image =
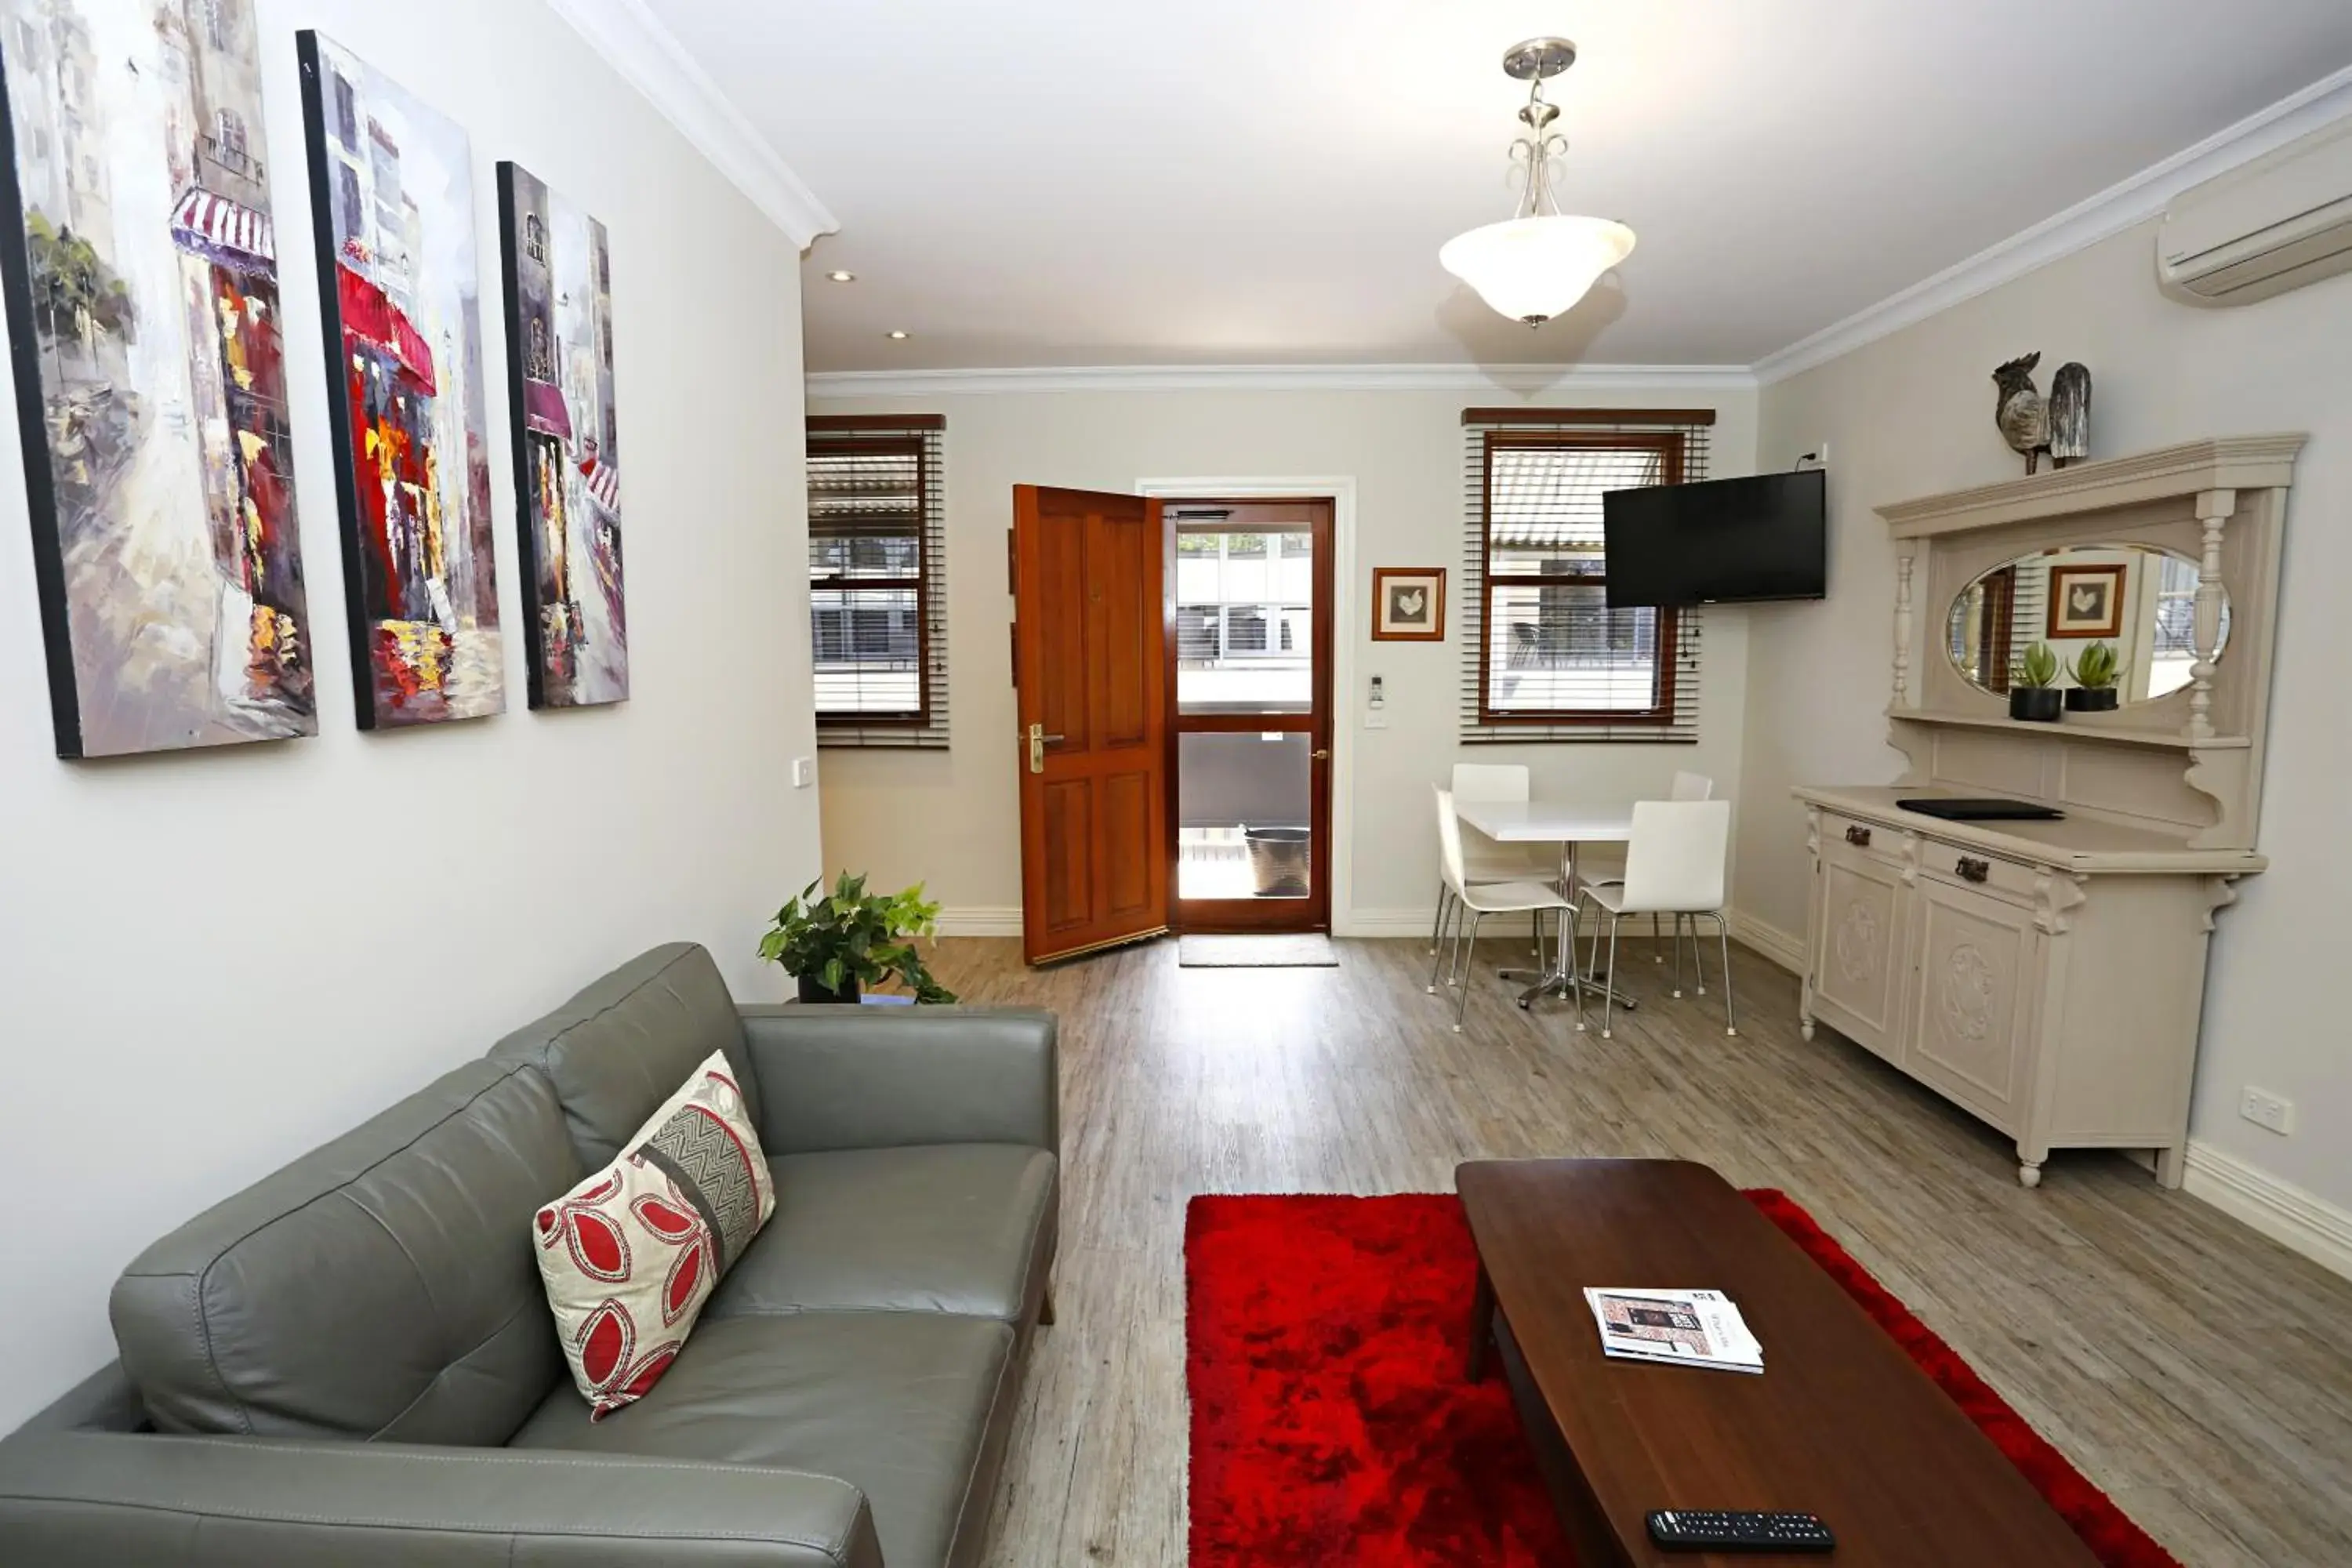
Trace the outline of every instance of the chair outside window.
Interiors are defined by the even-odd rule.
[[[1609,926],[1609,959],[1604,979],[1603,1038],[1611,1037],[1614,999],[1614,968],[1619,926],[1628,914],[1676,915],[1678,934],[1683,918],[1691,920],[1694,961],[1698,952],[1696,919],[1713,918],[1718,928],[1727,1035],[1737,1035],[1724,906],[1730,815],[1729,801],[1636,802],[1622,881],[1579,884],[1578,915],[1588,901]],[[1599,965],[1601,929],[1596,923],[1592,939],[1591,964]],[[1581,990],[1578,994],[1578,1029],[1584,1028]],[[1679,996],[1680,944],[1677,939],[1675,995]]]
[[[1536,922],[1539,942],[1544,911],[1569,911],[1570,903],[1555,887],[1532,881],[1482,883],[1465,881],[1462,833],[1452,792],[1433,786],[1445,893],[1469,919],[1466,922],[1456,920],[1451,963],[1442,959],[1434,963],[1427,991],[1435,994],[1441,967],[1444,968],[1448,984],[1459,988],[1454,1032],[1461,1032],[1467,999],[1466,977],[1475,964],[1475,944],[1480,921],[1490,914],[1528,914]],[[1570,936],[1566,924],[1559,925],[1563,942]]]

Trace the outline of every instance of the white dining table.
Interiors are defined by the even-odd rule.
[[[1493,840],[1507,843],[1544,843],[1559,845],[1561,888],[1573,893],[1575,853],[1580,844],[1628,842],[1632,836],[1633,804],[1596,805],[1587,801],[1539,800],[1520,801],[1456,800],[1455,810],[1458,819]],[[1559,959],[1552,967],[1535,975],[1537,982],[1518,998],[1523,1007],[1540,995],[1593,983],[1576,971],[1573,952],[1564,932]],[[1504,971],[1507,979],[1529,974],[1528,971]],[[1617,1005],[1631,1009],[1634,1003],[1620,995]]]

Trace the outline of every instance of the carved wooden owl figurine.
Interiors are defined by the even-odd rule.
[[[1992,374],[1997,388],[1996,424],[2007,443],[2025,457],[2028,475],[2037,472],[2039,454],[2049,446],[2049,410],[2032,376],[2040,358],[2038,352],[2002,363]]]

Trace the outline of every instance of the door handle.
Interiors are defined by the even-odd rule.
[[[1311,759],[1318,761],[1328,761],[1333,753],[1328,749],[1318,749],[1310,753]]]
[[[1027,730],[1026,736],[1029,751],[1029,770],[1034,773],[1041,773],[1044,770],[1045,747],[1046,743],[1063,742],[1066,737],[1061,734],[1048,734],[1044,731],[1042,723],[1032,723]]]

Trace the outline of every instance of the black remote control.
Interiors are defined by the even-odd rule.
[[[1647,1514],[1647,1529],[1652,1541],[1664,1550],[1737,1553],[1826,1553],[1834,1550],[1834,1537],[1816,1515],[1799,1511],[1661,1510]]]

